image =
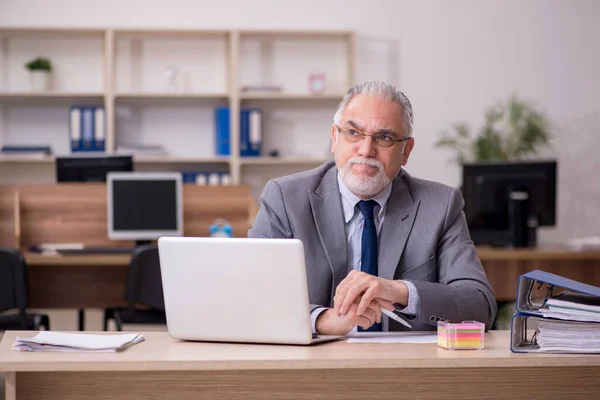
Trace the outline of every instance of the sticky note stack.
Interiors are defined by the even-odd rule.
[[[482,350],[484,347],[485,324],[475,321],[464,321],[461,323],[451,323],[439,321],[437,326],[438,346],[449,350],[470,349]]]

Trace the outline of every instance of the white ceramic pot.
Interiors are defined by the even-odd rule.
[[[30,71],[30,79],[32,91],[37,92],[44,92],[50,90],[50,79],[51,77],[49,72],[41,71]]]

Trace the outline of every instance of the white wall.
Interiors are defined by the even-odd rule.
[[[592,0],[569,1],[553,0],[455,0],[451,1],[337,0],[272,1],[266,0],[222,0],[218,3],[189,0],[154,1],[144,0],[110,0],[84,3],[73,0],[0,0],[0,26],[153,27],[279,29],[353,29],[359,33],[362,50],[358,73],[359,80],[380,79],[394,83],[408,95],[414,106],[416,145],[408,170],[414,175],[454,185],[459,185],[459,169],[448,161],[450,153],[431,148],[438,132],[452,122],[462,120],[479,126],[484,108],[516,91],[548,112],[556,127],[553,150],[548,150],[546,155],[559,157],[560,166],[559,227],[542,231],[542,242],[559,241],[572,236],[600,233],[600,158],[597,154],[600,147],[600,103],[596,97],[600,90],[600,53],[598,49],[600,2]],[[328,135],[329,127],[323,126],[323,134]]]

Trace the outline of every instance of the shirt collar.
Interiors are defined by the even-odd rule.
[[[342,202],[345,221],[347,223],[351,220],[355,213],[355,207],[361,199],[348,189],[338,171],[337,177],[339,189],[342,198]],[[378,217],[380,220],[384,212],[387,201],[391,193],[392,185],[391,182],[383,191],[376,196],[370,199],[365,200],[375,200],[379,206]]]

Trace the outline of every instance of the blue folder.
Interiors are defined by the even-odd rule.
[[[540,351],[534,339],[528,337],[528,331],[535,330],[537,322],[546,319],[540,310],[547,299],[552,298],[584,303],[594,302],[600,305],[600,288],[554,274],[539,270],[535,270],[522,275],[518,278],[516,298],[516,313],[512,316],[511,327],[511,338],[510,347],[512,352],[519,353]],[[561,324],[573,324],[575,321],[552,319]],[[534,290],[540,290],[543,295],[537,298],[533,295]],[[578,323],[599,325],[595,322],[576,322]],[[559,293],[556,289],[562,289]]]

